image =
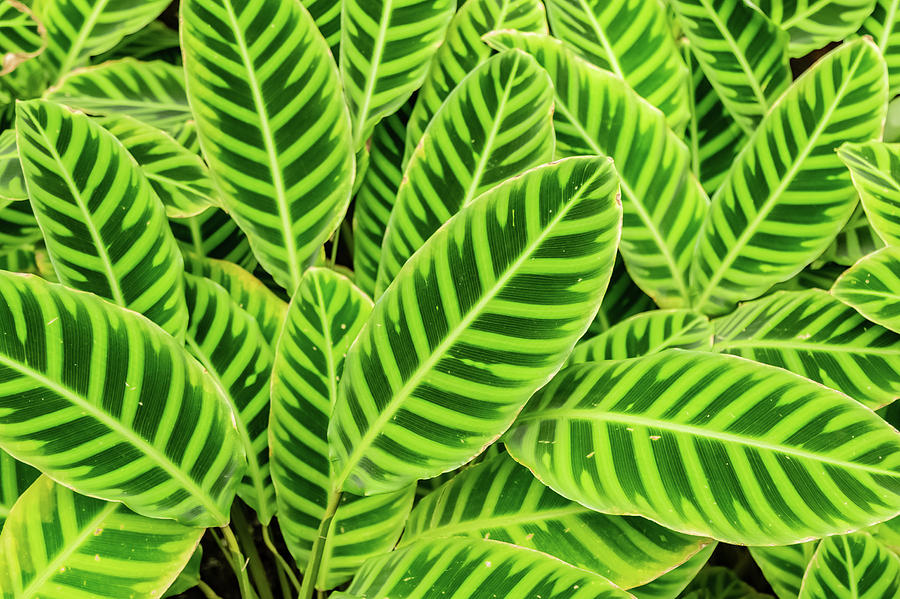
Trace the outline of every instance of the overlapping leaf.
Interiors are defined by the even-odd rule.
[[[827,537],[820,543],[804,577],[798,599],[824,599],[834,597],[852,597],[858,599],[884,599],[900,595],[900,558],[882,546],[865,532],[846,535]]]
[[[341,21],[342,3],[331,0],[302,0],[303,4],[313,18],[317,27],[329,46],[336,61],[339,56],[339,49],[341,34]]]
[[[870,225],[868,218],[861,204],[857,204],[856,208],[845,226],[837,235],[831,244],[811,266],[820,267],[828,263],[832,263],[845,266],[850,266],[866,255],[884,247],[884,242]]]
[[[685,589],[682,595],[683,599],[772,599],[770,595],[764,595],[758,592],[751,586],[739,578],[733,569],[719,566],[705,567],[698,575]]]
[[[246,237],[237,225],[223,209],[210,208],[194,217],[168,219],[173,234],[185,256],[185,261],[189,260],[189,254],[201,258],[221,260],[230,262],[246,270],[253,270],[257,263]]]
[[[0,450],[0,529],[1,531],[14,503],[39,476],[40,472],[29,466],[17,460]]]
[[[769,547],[750,547],[749,550],[755,562],[763,573],[766,580],[771,586],[779,599],[797,599],[804,575],[818,545],[818,540],[792,545]]]
[[[0,76],[5,75],[12,71],[22,62],[38,55],[43,51],[46,45],[46,31],[42,24],[36,20],[30,8],[17,0],[6,0],[0,7],[0,62]]]
[[[397,489],[417,479],[431,477],[467,462],[506,429],[528,397],[554,374],[593,319],[609,279],[622,220],[614,172],[608,160],[599,157],[568,159],[534,169],[485,193],[445,224],[407,263],[377,305],[349,353],[328,433],[335,489],[368,494]]]
[[[757,8],[767,17],[790,34],[790,52],[792,57],[801,56],[813,50],[821,48],[834,41],[840,41],[852,34],[872,12],[876,0],[745,0],[746,3]]]
[[[866,257],[846,271],[835,283],[831,293],[838,299],[851,306],[865,318],[900,334],[900,247],[889,246]]]
[[[871,226],[885,242],[891,245],[900,245],[900,144],[890,144],[873,141],[864,143],[845,143],[837,150],[837,154],[850,171],[851,177]]]
[[[871,36],[884,57],[888,66],[890,85],[890,94],[892,98],[900,91],[900,28],[898,28],[898,15],[900,15],[900,0],[875,0],[874,9],[862,25],[860,32]]]
[[[42,240],[42,234],[34,215],[29,202],[0,202],[0,244],[7,245],[28,245]]]
[[[19,201],[28,199],[16,142],[16,134],[14,129],[9,129],[0,133],[0,202],[7,203],[11,201]]]
[[[136,32],[125,37],[110,50],[92,58],[92,64],[99,64],[109,61],[128,57],[143,60],[164,60],[171,63],[179,64],[180,54],[180,42],[177,30],[172,29],[159,20],[155,20]]]
[[[652,300],[640,290],[630,278],[620,255],[617,254],[609,285],[600,306],[596,319],[591,323],[588,334],[595,335],[604,332],[617,323],[629,317],[644,311],[652,310],[655,306]]]
[[[711,542],[684,563],[664,574],[658,578],[646,584],[629,590],[636,599],[672,599],[680,596],[681,591],[691,582],[708,561],[714,550],[717,546],[717,542]]]

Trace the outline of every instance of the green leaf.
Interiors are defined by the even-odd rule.
[[[785,291],[776,293],[756,301],[744,303],[734,312],[713,322],[716,336],[713,349],[782,368],[842,392],[873,409],[886,405],[900,396],[900,335],[869,322],[852,309],[823,290],[811,289],[797,292]]]
[[[280,527],[292,555],[301,566],[306,564],[323,516],[331,489],[327,437],[328,421],[335,401],[346,354],[371,312],[372,302],[344,276],[325,268],[311,268],[306,272],[291,302],[275,356],[275,365],[272,375],[272,407],[270,423],[272,474],[277,492]],[[330,589],[350,579],[358,567],[369,557],[390,551],[398,539],[412,504],[414,485],[397,492],[364,497],[345,494],[333,520],[327,539],[317,585],[320,589]]]
[[[375,294],[380,295],[408,260],[442,224],[483,193],[515,175],[552,159],[554,146],[552,85],[546,73],[532,57],[515,49],[494,56],[473,70],[449,96],[435,115],[411,156],[401,182],[384,237]]]
[[[531,599],[537,597],[551,597],[558,599],[625,599],[632,596],[599,576],[573,567],[540,553],[493,540],[457,538],[422,541],[367,561],[346,592],[331,594],[332,599],[355,599],[359,597],[389,597],[393,599],[420,599],[428,597],[457,596],[472,599]]]
[[[43,238],[29,202],[15,201],[0,208],[0,245],[26,245],[41,241]],[[0,199],[0,206],[5,203]]]
[[[500,48],[520,48],[533,55],[548,72],[555,87],[554,125],[557,138],[557,153],[561,155],[597,154],[610,156],[615,162],[621,184],[624,211],[623,232],[620,250],[633,280],[662,308],[685,307],[689,300],[687,273],[695,240],[706,209],[707,200],[698,182],[690,172],[690,157],[687,147],[667,126],[661,114],[631,90],[621,79],[582,60],[552,37],[514,32],[494,32],[485,37],[492,46]]]
[[[121,142],[139,165],[142,172],[164,205],[168,217],[185,217],[196,216],[217,202],[208,170],[200,157],[192,153],[165,132],[126,115],[103,118],[100,123]]]
[[[183,264],[174,239],[167,228],[163,206],[129,154],[114,136],[82,114],[73,113],[60,105],[39,100],[17,104],[16,131],[29,195],[57,275],[68,286],[93,293],[145,315],[178,339],[184,335],[188,317],[183,295]]]
[[[17,246],[4,246],[0,251],[0,269],[12,272],[26,273],[33,273],[38,274],[38,267],[36,263],[36,256],[34,245],[19,245]]]
[[[669,125],[676,131],[681,131],[689,118],[688,73],[671,34],[663,5],[658,2],[633,3],[626,0],[607,2],[600,0],[546,0],[552,33],[591,63],[609,71],[625,80],[638,94],[663,112]]]
[[[886,599],[900,595],[900,558],[882,546],[865,532],[824,538],[820,544],[806,572],[798,599],[824,599],[832,597],[852,597],[856,599]]]
[[[708,561],[717,545],[716,541],[707,545],[687,561],[647,584],[629,590],[636,599],[674,599],[679,596],[681,592],[695,577]]]
[[[698,241],[690,276],[695,294],[693,306],[707,314],[728,313],[737,301],[757,297],[776,283],[789,279],[825,250],[850,217],[858,199],[848,174],[833,150],[840,142],[871,139],[880,133],[885,114],[887,87],[885,63],[871,42],[858,39],[831,52],[797,80],[774,105],[738,157],[715,196]]]
[[[747,4],[760,11],[768,18],[790,35],[790,57],[798,57],[825,46],[834,41],[841,41],[853,34],[873,10],[875,0],[745,0]]]
[[[317,27],[329,46],[333,56],[336,60],[339,55],[339,47],[341,35],[341,21],[342,3],[331,0],[302,0],[302,3],[313,18]]]
[[[859,32],[864,35],[871,35],[876,44],[887,62],[890,82],[890,96],[893,97],[900,93],[900,28],[898,28],[898,15],[900,15],[900,0],[875,0],[874,9],[863,23]]]
[[[807,267],[797,275],[791,279],[775,286],[771,290],[771,292],[782,290],[795,291],[807,289],[816,289],[829,290],[832,286],[837,278],[844,272],[844,268],[836,264],[823,264],[820,268]]]
[[[779,599],[797,599],[800,589],[803,577],[819,543],[817,540],[793,545],[769,547],[750,547],[749,550],[754,560]]]
[[[141,60],[151,60],[158,59],[179,64],[180,54],[180,42],[178,32],[158,20],[149,23],[138,31],[125,37],[107,52],[93,57],[92,64],[99,64],[112,60],[130,57]]]
[[[0,7],[0,76],[10,73],[22,62],[39,55],[46,48],[46,31],[42,24],[36,20],[30,8],[17,0],[6,0]]]
[[[675,0],[671,5],[676,11],[691,50],[721,101],[742,128],[751,134],[776,98],[788,87],[792,79],[788,61],[788,35],[761,14],[739,0]]]
[[[185,566],[176,579],[163,595],[163,599],[176,596],[188,590],[197,586],[201,581],[200,574],[200,568],[202,559],[203,549],[202,545],[198,545]]]
[[[652,354],[671,348],[706,350],[712,349],[713,335],[713,328],[706,317],[687,310],[655,310],[637,314],[611,327],[605,332],[591,339],[578,344],[568,360],[570,364],[590,361],[617,360]]]
[[[900,554],[900,518],[896,517],[868,528],[864,530],[872,535],[880,544],[896,554]]]
[[[576,567],[599,575],[626,589],[649,582],[687,559],[709,543],[709,539],[681,535],[642,518],[603,515],[562,497],[543,485],[525,468],[516,463],[508,454],[501,454],[489,460],[466,469],[420,501],[410,516],[400,548],[421,540],[462,536],[475,539],[489,539],[539,551]]]
[[[4,382],[0,399],[0,447],[18,459],[36,467],[79,492],[122,503],[145,516],[172,518],[196,526],[225,525],[235,486],[243,470],[243,458],[228,406],[204,371],[173,338],[136,313],[119,308],[91,294],[66,289],[31,276],[0,273],[0,329],[6,332],[0,346],[0,368]]]
[[[256,269],[257,263],[246,237],[237,225],[223,209],[210,208],[196,216],[179,219],[169,219],[169,225],[187,263],[192,256],[205,259],[214,259],[230,262],[246,270]]]
[[[853,184],[859,193],[860,200],[870,223],[883,241],[890,245],[900,245],[900,144],[892,144],[873,141],[864,143],[844,143],[837,150],[837,154],[849,170]]]
[[[236,303],[225,288],[210,280],[185,274],[185,287],[190,323],[185,339],[186,346],[192,355],[197,358],[229,404],[230,411],[235,415],[235,425],[240,443],[247,458],[248,467],[237,489],[237,495],[255,510],[262,524],[268,525],[275,511],[275,497],[269,465],[268,425],[269,417],[269,382],[273,360],[272,352],[256,321]]]
[[[379,301],[349,353],[328,432],[334,489],[366,494],[389,491],[457,467],[478,454],[505,430],[529,396],[557,371],[596,313],[612,268],[621,220],[614,172],[608,159],[598,158],[572,158],[534,169],[493,189],[449,219],[407,263]]]
[[[40,472],[29,466],[13,458],[0,449],[0,529],[1,531],[14,503],[39,476]]]
[[[544,33],[548,32],[545,8],[539,0],[507,0],[501,3],[494,0],[467,0],[456,13],[448,28],[446,38],[435,54],[427,77],[418,92],[415,105],[406,128],[405,141],[404,165],[419,142],[428,124],[452,91],[466,76],[489,57],[492,50],[483,43],[482,36],[493,30],[508,29]]]
[[[172,132],[192,118],[186,95],[183,68],[160,61],[144,62],[126,58],[97,66],[79,69],[66,76],[47,92],[45,98],[61,103],[91,115],[102,116],[125,114],[158,128]]]
[[[422,84],[427,74],[432,57],[444,40],[447,28],[456,8],[456,0],[342,0],[340,66],[344,89],[353,125],[353,147],[358,150],[363,147],[377,122],[399,109]]]
[[[350,198],[354,167],[349,118],[342,96],[338,72],[327,45],[308,13],[298,1],[264,0],[185,0],[181,6],[181,32],[188,91],[205,157],[221,191],[224,206],[245,233],[259,262],[289,293],[295,289],[306,266],[341,221]]]
[[[742,581],[732,569],[724,567],[706,567],[685,590],[684,599],[764,599],[772,597],[758,593],[754,588]]]
[[[862,204],[857,204],[852,215],[847,223],[831,244],[812,265],[817,267],[827,263],[833,263],[845,266],[850,266],[866,255],[883,247],[884,243],[870,225]]]
[[[23,495],[14,507],[0,537],[0,596],[4,599],[69,599],[73,597],[155,599],[163,594],[191,558],[204,531],[169,521],[146,518],[133,513],[118,504],[80,495],[42,476]]]
[[[656,308],[654,302],[639,289],[630,278],[621,255],[617,254],[608,288],[604,296],[596,318],[591,324],[587,334],[596,335],[606,331],[612,326],[633,315]]]
[[[0,133],[0,203],[7,203],[13,201],[19,201],[28,199],[16,142],[16,133],[14,129],[9,129]]]
[[[900,334],[900,248],[891,246],[873,253],[861,260],[838,278],[831,291],[836,298],[851,306],[868,320],[883,326]]]
[[[779,369],[730,356],[674,349],[642,358],[572,366],[561,373],[530,401],[504,439],[509,453],[558,493],[601,512],[642,515],[672,529],[737,544],[787,544],[863,526],[897,515],[900,492],[900,434],[867,408],[841,394]]]

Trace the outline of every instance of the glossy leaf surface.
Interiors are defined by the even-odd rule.
[[[860,599],[884,599],[897,596],[900,591],[900,558],[882,546],[865,532],[824,538],[820,544],[805,574],[798,599],[823,599],[831,597],[852,597]]]
[[[851,306],[868,320],[881,325],[900,334],[900,248],[892,246],[878,251],[862,259],[838,278],[832,289],[832,294],[840,300]]]

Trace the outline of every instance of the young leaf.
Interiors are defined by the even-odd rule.
[[[407,263],[381,299],[348,354],[328,433],[334,489],[366,494],[395,490],[420,478],[434,476],[467,462],[506,429],[529,396],[557,371],[594,316],[608,282],[622,222],[615,175],[609,160],[598,157],[568,159],[533,169],[487,192],[441,227]]]
[[[804,543],[783,546],[765,547],[750,547],[749,551],[762,572],[766,580],[772,587],[779,599],[797,599],[800,589],[803,577],[819,543],[817,540]]]
[[[572,366],[561,373],[530,401],[504,440],[510,454],[558,493],[600,512],[643,515],[671,529],[737,544],[792,544],[812,537],[843,532],[889,518],[900,512],[900,434],[869,410],[843,395],[788,372],[740,358],[675,349],[640,358]]]
[[[863,143],[845,143],[837,149],[837,154],[849,170],[869,222],[884,242],[891,245],[900,245],[900,144],[890,144],[874,141]]]
[[[14,503],[39,476],[40,472],[30,466],[13,458],[5,452],[0,449],[0,529],[1,531]]]
[[[17,0],[6,0],[0,7],[0,76],[10,73],[22,62],[39,55],[46,46],[46,30],[42,24],[36,20],[30,8]]]
[[[714,540],[684,563],[646,584],[629,590],[636,599],[676,599],[682,591],[696,576],[699,571],[705,566],[717,545]]]
[[[16,141],[16,133],[14,129],[9,129],[0,133],[0,202],[7,203],[13,201],[20,201],[29,199],[27,193]]]
[[[884,57],[888,66],[890,85],[890,96],[893,97],[900,93],[900,27],[897,26],[900,22],[900,0],[875,0],[874,9],[861,26],[860,33],[871,35],[875,43]]]
[[[193,257],[203,259],[213,259],[229,262],[245,270],[252,271],[258,265],[246,237],[225,211],[217,208],[209,208],[198,215],[191,217],[169,219],[169,225],[187,263]]]
[[[224,206],[246,234],[258,260],[283,288],[294,291],[308,262],[337,227],[349,202],[354,169],[349,116],[342,96],[337,69],[327,45],[307,12],[298,1],[264,0],[185,0],[181,6],[181,28],[188,92],[204,154],[221,191]]]
[[[872,11],[876,0],[745,0],[746,3],[760,11],[782,29],[790,33],[790,53],[792,57],[797,57],[827,45],[831,42],[843,40],[854,33]]]
[[[820,544],[805,574],[798,599],[826,599],[832,597],[851,597],[859,599],[884,599],[900,595],[900,558],[882,546],[865,532],[824,538]]]
[[[900,333],[900,247],[889,246],[867,256],[840,276],[835,282],[831,292],[838,299],[851,306],[864,317],[895,332]]]
[[[4,381],[0,403],[0,448],[81,493],[121,502],[145,516],[172,518],[194,526],[214,526],[228,523],[228,509],[245,462],[227,405],[199,364],[170,336],[138,314],[113,305],[93,295],[46,283],[34,276],[0,273],[0,328],[8,333],[0,338],[0,366]]]
[[[825,250],[850,217],[857,200],[850,178],[833,149],[842,141],[862,141],[879,135],[884,118],[887,96],[887,79],[884,61],[870,41],[860,39],[837,48],[799,78],[775,104],[737,158],[714,198],[698,241],[691,272],[695,308],[709,314],[728,313],[737,301],[756,297],[772,286],[793,276]]]

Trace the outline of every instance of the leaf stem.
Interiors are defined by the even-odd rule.
[[[221,599],[221,597],[215,593],[215,591],[204,582],[202,580],[197,582],[197,586],[199,589],[207,599]]]
[[[341,231],[341,226],[335,230],[332,239],[332,243],[330,255],[330,261],[332,265],[336,265],[336,259],[338,251],[339,244]]]
[[[341,499],[341,491],[331,492],[329,497],[325,512],[320,523],[317,537],[313,545],[304,575],[301,590],[299,595],[299,599],[312,599],[321,564],[322,557],[324,552],[324,546],[327,539],[328,531]]]
[[[227,526],[220,528],[220,529],[225,540],[219,539],[217,535],[213,535],[219,544],[227,561],[228,561],[234,571],[239,583],[241,595],[243,599],[257,599],[257,595],[252,586],[249,579],[246,568],[246,561],[240,550],[239,546],[232,530]]]
[[[280,568],[279,568],[287,577],[296,591],[300,592],[301,586],[291,567],[281,554],[277,549],[271,539],[269,532],[268,526],[262,524],[262,535],[264,543],[274,557]]]
[[[261,599],[275,599],[268,581],[268,576],[263,568],[262,561],[255,545],[251,526],[237,502],[234,502],[232,510],[232,522],[237,531],[238,541],[248,559],[249,571]]]

